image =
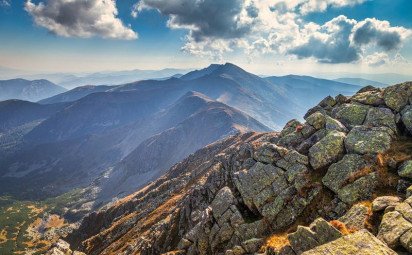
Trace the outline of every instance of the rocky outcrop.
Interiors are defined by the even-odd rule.
[[[364,254],[387,255],[396,255],[397,253],[392,250],[366,230],[363,230],[340,238],[336,240],[313,249],[303,253],[303,255],[316,255],[320,254],[331,255],[353,255]]]
[[[208,146],[171,168],[167,174],[136,193],[86,217],[78,230],[73,232],[68,238],[73,246],[91,254],[160,254],[173,251],[177,254],[251,254],[259,253],[274,254],[361,254],[361,252],[377,254],[396,254],[394,250],[412,248],[412,215],[410,198],[404,199],[407,194],[412,194],[410,168],[412,138],[408,128],[411,90],[411,82],[383,89],[367,87],[352,97],[328,97],[306,114],[306,123],[291,120],[280,133],[252,133],[236,135]]]

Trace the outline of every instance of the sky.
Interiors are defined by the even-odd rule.
[[[406,0],[177,0],[0,0],[0,67],[37,72],[90,72],[116,70],[176,68],[201,68],[213,63],[231,62],[257,74],[277,75],[288,74],[351,73],[389,73],[412,74],[412,1]]]

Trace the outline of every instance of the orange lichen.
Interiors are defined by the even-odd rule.
[[[357,231],[357,229],[348,228],[344,223],[338,220],[333,220],[329,222],[329,223],[338,230],[344,235],[347,235],[353,233]]]
[[[274,234],[268,237],[265,243],[262,247],[262,249],[266,250],[266,249],[270,248],[274,250],[279,251],[281,248],[290,244],[288,238],[288,233],[276,233],[278,234]]]
[[[345,185],[352,183],[358,179],[367,175],[373,172],[373,170],[371,166],[366,166],[361,169],[360,170],[353,173],[348,177],[346,182]]]

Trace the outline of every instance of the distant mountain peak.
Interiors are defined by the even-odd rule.
[[[192,80],[203,77],[209,75],[220,75],[225,73],[226,74],[238,74],[240,73],[249,74],[248,72],[236,65],[228,62],[224,64],[212,64],[207,67],[203,69],[197,70],[190,72],[185,75],[182,76],[181,79],[186,80]]]

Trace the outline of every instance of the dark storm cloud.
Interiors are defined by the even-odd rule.
[[[379,21],[375,19],[367,19],[363,22],[359,23],[356,27],[353,36],[353,42],[359,45],[364,45],[372,43],[376,43],[376,45],[380,47],[386,51],[388,51],[400,48],[402,41],[402,31],[398,29],[390,27],[387,23]]]
[[[136,7],[141,9],[148,8],[155,8],[162,14],[170,16],[169,26],[176,28],[189,28],[192,38],[196,41],[201,41],[208,38],[220,38],[224,39],[239,38],[243,36],[249,32],[251,28],[248,24],[242,22],[240,16],[241,13],[244,8],[244,0],[205,0],[201,1],[185,0],[142,0]],[[257,15],[257,10],[250,10],[248,14]]]

